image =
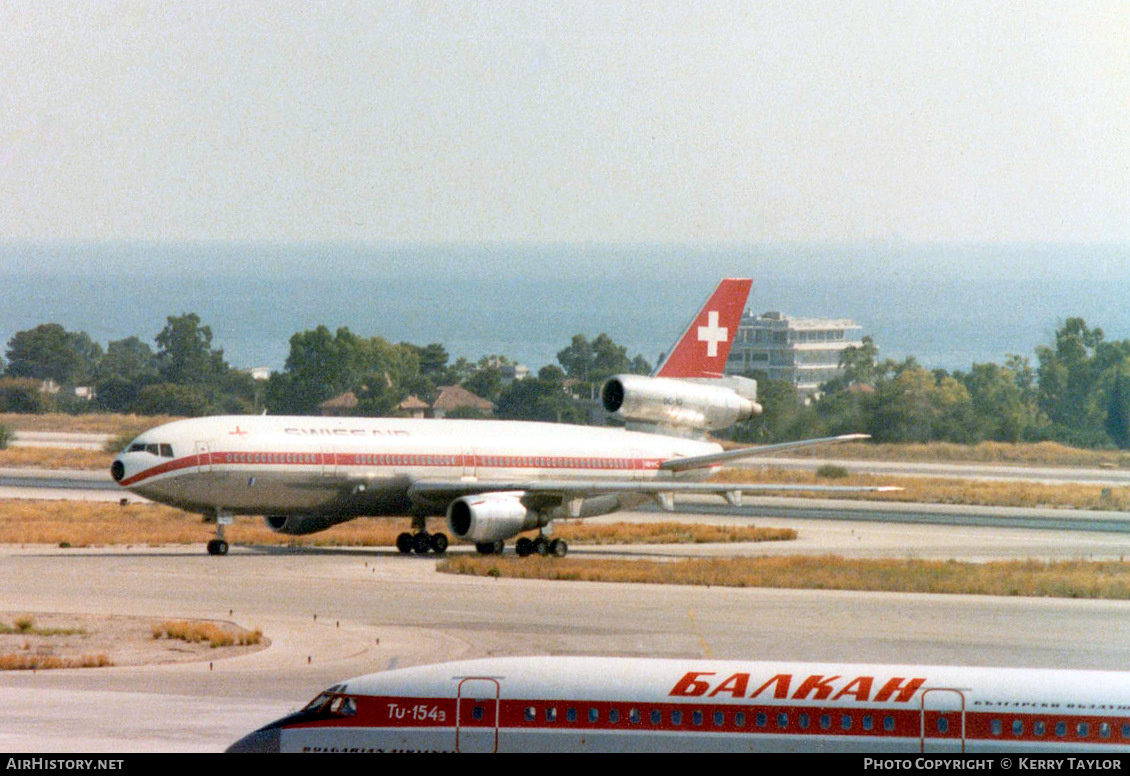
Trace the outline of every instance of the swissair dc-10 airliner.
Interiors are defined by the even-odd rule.
[[[1130,752],[1130,674],[1122,672],[988,668],[577,657],[487,658],[413,667],[359,677],[329,687],[303,709],[251,733],[233,744],[228,752],[572,752],[631,752],[828,751],[873,753],[1052,752],[1075,755],[1080,767],[1099,767],[1102,755]]]
[[[444,552],[449,544],[446,533],[428,534],[422,523],[427,515],[446,515],[448,529],[460,540],[474,543],[481,553],[502,552],[505,540],[536,529],[536,538],[520,537],[514,546],[519,555],[544,554],[566,555],[566,542],[545,536],[554,518],[602,515],[651,500],[670,511],[676,493],[718,494],[737,506],[743,493],[779,490],[862,490],[847,488],[706,482],[724,462],[789,447],[864,438],[854,435],[726,451],[704,435],[759,414],[756,381],[722,374],[752,282],[747,279],[724,279],[652,376],[620,375],[610,378],[601,389],[603,407],[628,428],[604,428],[512,421],[426,419],[229,416],[182,420],[143,432],[113,461],[110,474],[119,485],[148,499],[216,517],[217,537],[208,543],[209,554],[227,554],[224,526],[235,515],[262,515],[273,530],[290,535],[310,534],[358,517],[412,515],[416,533],[402,533],[396,542],[401,552]]]

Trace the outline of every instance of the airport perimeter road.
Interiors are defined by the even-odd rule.
[[[103,433],[63,432],[52,432],[17,430],[10,444],[15,446],[64,448],[98,450],[103,450],[108,442],[112,439],[112,435]]]
[[[248,549],[236,547],[225,559],[205,556],[197,549],[0,549],[0,582],[5,610],[223,619],[262,629],[273,645],[265,651],[225,661],[147,667],[0,673],[0,749],[7,751],[218,751],[249,730],[306,702],[321,688],[345,677],[390,667],[485,655],[558,654],[631,655],[1124,669],[1130,662],[1130,603],[1091,601],[658,586],[470,578],[437,574],[433,558],[403,557],[391,551]]]

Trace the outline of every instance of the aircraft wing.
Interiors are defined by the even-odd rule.
[[[817,445],[825,445],[865,440],[871,437],[867,434],[848,434],[836,436],[803,440],[729,450],[707,455],[673,458],[660,464],[659,469],[677,472],[692,469],[709,467],[721,463]]]
[[[800,492],[838,493],[898,491],[902,488],[886,486],[830,486],[795,484],[683,482],[667,481],[553,480],[471,481],[420,480],[409,486],[408,495],[413,502],[432,505],[446,503],[463,496],[487,493],[523,493],[522,501],[529,509],[549,509],[564,504],[570,508],[570,512],[579,511],[581,499],[603,495],[639,495],[653,498],[667,511],[674,509],[673,496],[678,493],[721,496],[734,506],[740,506],[742,493]]]

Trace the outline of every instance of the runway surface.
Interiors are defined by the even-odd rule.
[[[1124,669],[1130,662],[1130,602],[621,585],[457,577],[435,573],[435,560],[380,550],[234,548],[227,558],[208,557],[198,548],[69,549],[0,547],[0,582],[4,610],[224,619],[264,631],[272,646],[252,655],[209,663],[0,674],[0,750],[37,752],[218,751],[255,727],[299,707],[327,685],[346,677],[391,667],[486,655],[556,654],[631,655]],[[691,547],[573,548],[574,555],[613,553],[629,555],[808,553],[966,558],[1048,556],[1118,557],[1128,544],[1126,535],[1086,532],[776,519],[756,519],[757,524],[796,526],[801,538],[789,543]],[[691,513],[683,520],[749,520]],[[635,520],[671,519],[670,515],[641,514]]]

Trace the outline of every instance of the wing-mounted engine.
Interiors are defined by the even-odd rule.
[[[266,525],[275,532],[295,536],[306,535],[326,530],[335,525],[352,520],[353,516],[327,515],[269,515],[264,518]]]
[[[447,524],[451,533],[461,540],[481,544],[508,539],[522,531],[543,526],[549,522],[537,512],[527,509],[522,502],[525,493],[521,491],[491,492],[466,496],[453,500],[447,509]]]
[[[647,424],[659,430],[669,429],[696,432],[717,431],[760,414],[762,409],[756,400],[756,381],[742,378],[729,378],[702,380],[656,378],[637,375],[617,375],[606,381],[601,390],[601,398],[604,409],[615,417],[630,424]]]

